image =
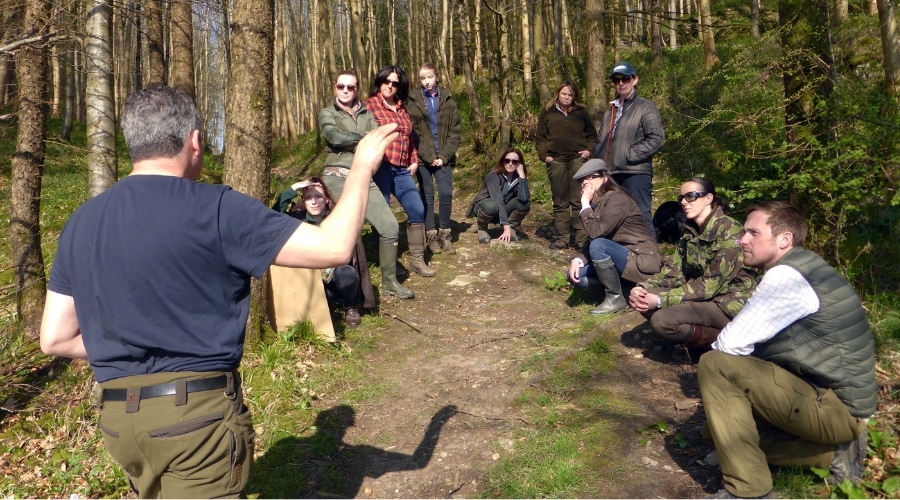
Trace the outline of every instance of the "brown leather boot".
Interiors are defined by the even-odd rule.
[[[693,335],[684,344],[685,347],[693,349],[708,349],[717,338],[721,330],[712,327],[701,325],[693,325]]]
[[[442,229],[439,230],[438,242],[439,241],[441,246],[444,253],[449,254],[455,254],[455,250],[452,243],[452,239],[451,228]]]
[[[442,246],[438,236],[438,230],[426,230],[426,237],[427,245],[432,254],[442,254]]]
[[[407,229],[408,245],[410,254],[409,261],[409,269],[414,272],[424,277],[434,277],[437,271],[431,267],[425,262],[424,257],[425,242],[426,240],[424,223],[418,223],[416,224],[410,224]]]

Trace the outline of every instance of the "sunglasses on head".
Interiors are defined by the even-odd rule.
[[[400,84],[400,81],[386,80],[383,83],[383,85],[385,85],[399,88]]]
[[[353,92],[357,90],[357,85],[346,85],[342,83],[338,83],[335,85],[336,89],[343,91],[345,88],[350,91]]]
[[[695,201],[699,198],[701,198],[710,193],[706,192],[699,192],[695,191],[681,194],[677,197],[678,202],[685,200],[690,203]]]
[[[503,161],[504,164],[517,165],[521,163],[520,159],[504,158]]]
[[[611,79],[612,83],[616,85],[622,83],[628,83],[632,80],[632,76],[623,76],[621,77],[612,77]]]

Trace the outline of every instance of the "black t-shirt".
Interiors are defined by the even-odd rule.
[[[52,291],[73,297],[78,321],[89,359],[98,381],[157,372],[234,370],[242,358],[245,325],[249,311],[249,277],[261,277],[301,221],[268,209],[259,201],[224,186],[198,183],[180,177],[132,175],[79,207],[62,230],[48,288]]]

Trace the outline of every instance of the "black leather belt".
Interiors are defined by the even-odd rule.
[[[219,376],[203,379],[186,381],[186,388],[185,393],[193,393],[225,388],[227,384],[227,375],[221,375]],[[166,396],[176,395],[176,382],[170,382],[140,388],[140,400]],[[102,394],[102,401],[114,401],[121,402],[127,400],[128,389],[103,389]]]

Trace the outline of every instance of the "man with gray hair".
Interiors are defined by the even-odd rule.
[[[370,179],[394,133],[394,125],[378,128],[360,142],[344,188],[346,195],[320,227],[302,223],[224,185],[199,183],[203,156],[197,108],[186,95],[170,87],[157,86],[135,92],[127,100],[121,126],[134,163],[132,173],[76,210],[62,231],[50,279],[41,330],[41,348],[48,354],[89,360],[98,384],[91,399],[99,406],[104,443],[141,497],[207,498],[240,496],[248,480],[253,457],[254,434],[251,419],[243,400],[238,372],[250,306],[250,278],[261,278],[271,264],[292,267],[327,268],[348,262],[364,217]]]

